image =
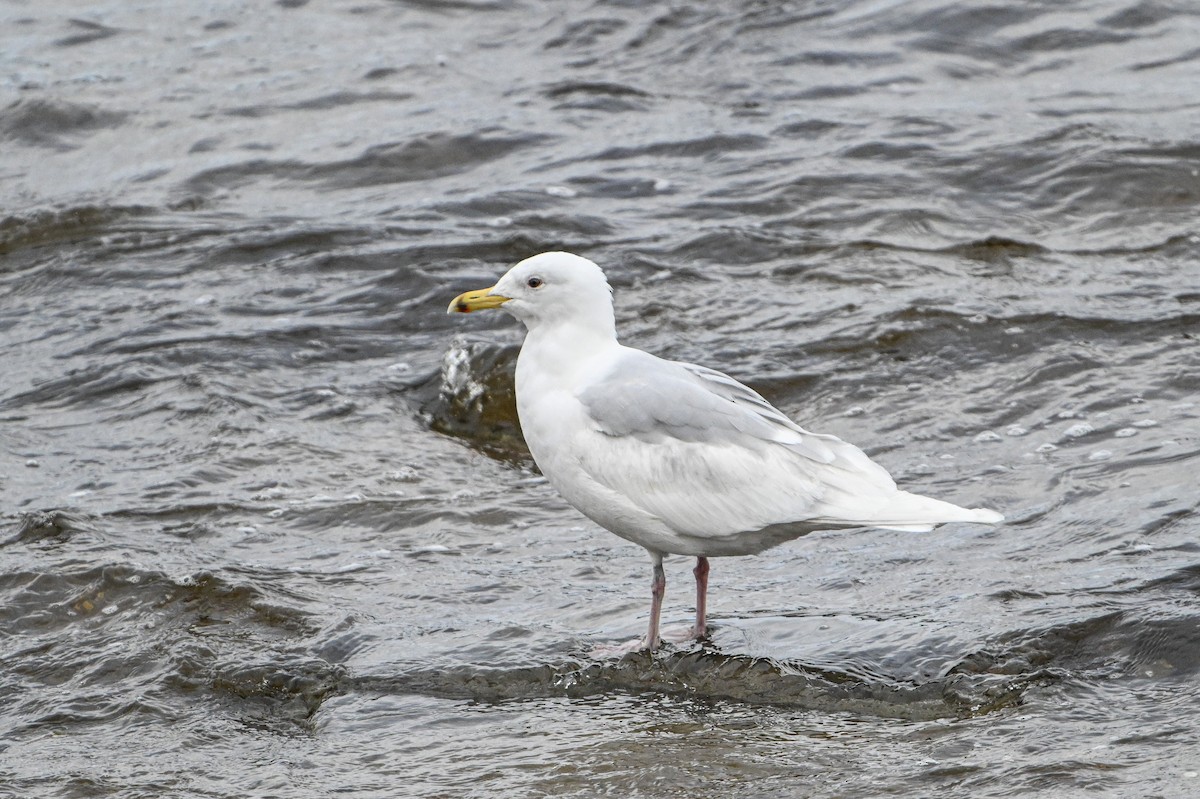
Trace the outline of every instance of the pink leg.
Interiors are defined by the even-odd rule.
[[[666,580],[661,556],[655,556],[653,572],[652,593],[652,601],[648,632],[645,642],[646,648],[652,651],[657,648],[660,642],[659,630],[661,609],[666,587]]]
[[[696,621],[693,630],[693,637],[697,639],[703,638],[707,632],[706,621],[706,604],[707,586],[709,571],[709,565],[707,557],[698,557],[693,573],[696,581]]]

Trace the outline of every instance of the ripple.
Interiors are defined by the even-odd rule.
[[[944,679],[921,684],[872,680],[772,659],[697,650],[684,652],[632,654],[615,661],[503,669],[458,669],[410,672],[399,676],[350,678],[349,685],[356,691],[404,693],[487,702],[501,702],[558,696],[581,698],[625,694],[667,694],[708,702],[733,701],[749,704],[905,719],[931,719],[968,716],[1017,704],[1025,680],[974,679],[955,673]]]
[[[422,181],[466,173],[485,163],[501,159],[545,140],[545,136],[478,134],[458,135],[436,132],[400,142],[372,146],[355,158],[335,162],[307,163],[293,160],[281,161],[258,159],[202,171],[189,178],[184,187],[187,194],[202,197],[262,180],[276,180],[319,184],[331,189],[384,185]]]
[[[129,115],[124,112],[81,104],[60,101],[38,100],[19,100],[0,111],[0,137],[14,139],[22,143],[62,151],[70,150],[79,146],[73,138],[120,126],[125,122]]]

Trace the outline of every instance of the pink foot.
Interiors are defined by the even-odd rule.
[[[618,658],[634,652],[651,651],[660,648],[662,643],[677,644],[687,644],[705,637],[696,635],[694,627],[679,627],[662,631],[659,647],[650,648],[645,637],[617,644],[603,644],[593,647],[589,653],[590,657],[599,659]]]
[[[694,627],[682,627],[671,630],[665,630],[663,633],[663,640],[669,642],[677,644],[689,643],[704,637],[703,635],[697,636],[696,631]]]
[[[598,659],[619,658],[635,652],[651,651],[645,638],[640,638],[618,644],[602,644],[595,647],[588,653],[590,657]]]

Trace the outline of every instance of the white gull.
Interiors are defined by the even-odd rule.
[[[693,364],[665,360],[617,342],[611,289],[601,269],[590,260],[564,252],[547,252],[519,262],[491,288],[464,293],[450,303],[449,313],[501,308],[523,322],[528,330],[516,366],[516,397],[520,423],[531,454],[545,477],[572,506],[606,529],[647,549],[653,562],[652,605],[644,646],[653,650],[660,642],[659,621],[666,580],[662,564],[665,554],[696,556],[696,620],[690,634],[702,638],[706,632],[706,596],[710,557],[752,555],[815,530],[870,527],[919,532],[947,522],[998,523],[1004,518],[993,510],[965,508],[898,489],[891,476],[856,447],[831,435],[814,434],[798,426],[754,391],[725,374]]]

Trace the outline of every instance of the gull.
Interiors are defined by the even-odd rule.
[[[663,559],[668,554],[695,557],[696,608],[691,637],[705,638],[709,558],[752,555],[816,530],[872,528],[922,533],[946,522],[998,523],[1004,518],[994,510],[965,508],[898,489],[890,475],[858,448],[834,436],[806,431],[751,389],[724,373],[689,363],[667,360],[618,343],[611,289],[601,269],[589,259],[565,252],[546,252],[518,262],[491,288],[463,293],[450,302],[448,314],[499,308],[520,320],[527,329],[515,371],[517,409],[526,444],[543,475],[570,505],[607,530],[646,549],[652,562],[651,605],[648,631],[640,646],[652,650],[660,645],[660,618],[666,583]]]

